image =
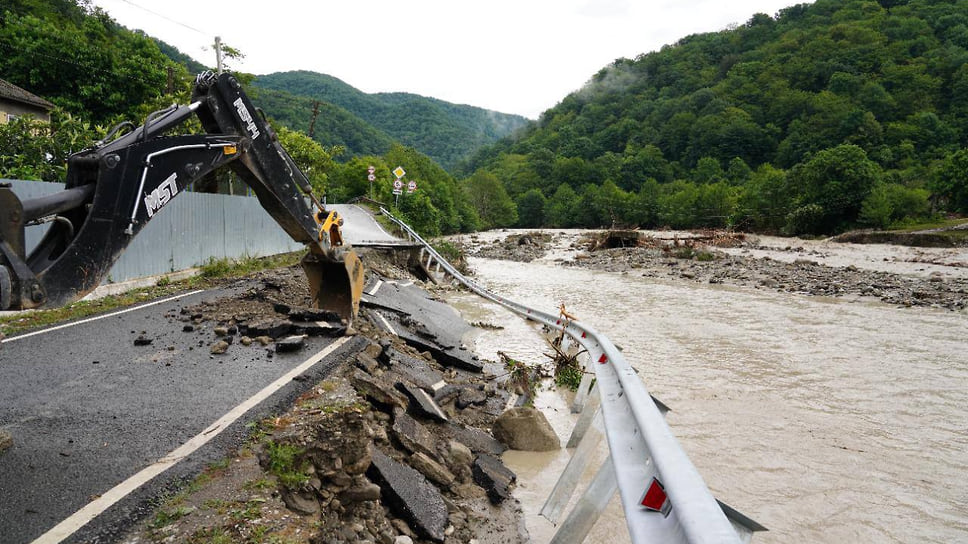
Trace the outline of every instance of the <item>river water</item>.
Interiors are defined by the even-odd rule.
[[[672,430],[716,497],[769,528],[754,537],[754,543],[819,542],[968,542],[968,314],[935,309],[899,308],[881,303],[803,296],[756,289],[658,279],[564,267],[553,260],[569,254],[567,248],[530,264],[471,258],[477,279],[498,294],[549,312],[561,305],[609,337],[639,372],[648,390],[673,410],[666,416]],[[468,320],[502,325],[503,330],[478,334],[471,340],[482,357],[496,359],[498,350],[535,365],[547,360],[543,341],[533,326],[499,307],[464,291],[446,295]],[[508,452],[504,461],[520,475],[516,495],[522,503],[534,542],[548,542],[555,526],[536,515],[570,453],[564,450],[547,454]],[[542,391],[536,405],[546,412],[564,444],[573,423],[566,392]],[[587,542],[628,542],[621,510],[615,499]],[[853,247],[857,262],[885,263],[882,247]],[[961,276],[965,270],[947,268],[946,272]]]

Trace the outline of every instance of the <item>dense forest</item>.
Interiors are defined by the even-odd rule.
[[[303,104],[292,102],[283,115],[283,103],[277,103],[278,109],[266,108],[275,118],[286,119],[290,128],[308,124],[313,106],[305,107],[305,99],[327,102],[356,116],[394,140],[420,150],[449,170],[460,160],[466,158],[481,146],[492,143],[526,124],[527,120],[521,116],[501,113],[465,105],[459,105],[408,93],[365,93],[332,76],[306,71],[294,71],[257,76],[254,83],[257,87],[285,92],[303,99]],[[345,132],[347,138],[364,143],[362,128],[360,133]],[[386,147],[379,147],[359,153],[385,152]],[[357,153],[358,147],[348,146],[350,152]]]
[[[461,167],[462,173],[496,178],[517,208],[518,226],[623,226],[720,227],[791,233],[830,233],[857,226],[882,227],[927,216],[936,211],[968,212],[968,3],[964,1],[898,0],[820,0],[780,10],[774,17],[758,13],[736,28],[685,37],[675,44],[633,59],[620,59],[595,74],[584,88],[567,96],[524,133],[483,150]]]

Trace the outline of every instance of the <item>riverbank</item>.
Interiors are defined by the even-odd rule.
[[[933,307],[964,312],[968,306],[968,249],[904,248],[897,246],[862,246],[832,241],[811,241],[719,233],[629,231],[604,244],[610,236],[606,231],[567,231],[535,232],[516,231],[485,236],[461,238],[466,252],[478,257],[526,262],[541,259],[565,266],[711,284],[722,284],[772,290],[801,295],[875,300],[904,307]],[[880,260],[864,262],[857,256],[861,251],[874,253]]]

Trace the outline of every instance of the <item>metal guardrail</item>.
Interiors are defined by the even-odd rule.
[[[561,524],[552,542],[581,542],[618,487],[632,543],[727,543],[750,542],[753,530],[763,530],[758,524],[719,502],[713,497],[699,473],[682,449],[665,420],[663,412],[648,392],[636,373],[609,339],[585,323],[534,309],[493,293],[461,274],[412,229],[381,207],[381,212],[402,229],[410,239],[422,245],[421,260],[426,252],[428,271],[432,261],[459,282],[477,294],[507,308],[523,317],[564,333],[583,346],[589,355],[587,366],[594,372],[600,399],[601,420],[604,424],[610,455],[567,519]],[[585,435],[572,458],[577,466],[572,469],[570,462],[542,513],[552,512],[555,517],[567,502],[585,462],[577,459],[584,456]],[[580,436],[583,431],[581,418],[574,431]]]

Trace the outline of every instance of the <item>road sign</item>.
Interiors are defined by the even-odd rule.
[[[400,179],[396,179],[393,183],[393,186],[395,190],[399,190],[403,188],[403,183]]]
[[[394,189],[391,194],[398,195],[402,194],[402,190],[400,189]]]
[[[368,181],[372,181],[371,182],[376,180],[376,176],[372,173],[369,173],[367,177]]]
[[[417,189],[417,185],[415,181],[412,180],[408,182],[407,187],[407,191],[411,193],[415,191]]]
[[[406,175],[405,171],[402,167],[398,166],[392,172],[397,178],[401,178]]]
[[[367,168],[368,173],[372,175],[375,171],[375,167],[371,165],[372,166],[368,166],[368,170]]]

